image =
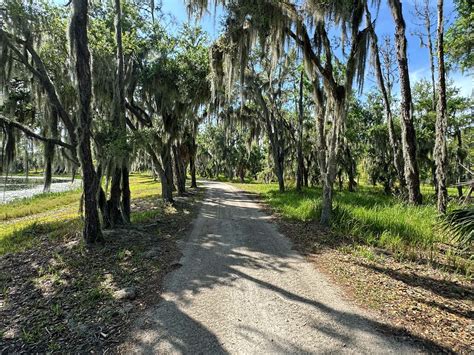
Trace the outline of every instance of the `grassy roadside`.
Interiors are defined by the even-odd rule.
[[[366,245],[385,249],[397,255],[401,258],[408,258],[414,260],[418,258],[433,258],[440,245],[446,246],[451,242],[436,228],[437,214],[435,207],[431,204],[420,206],[410,206],[371,187],[362,187],[356,192],[343,191],[335,193],[335,210],[333,220],[332,230],[341,237],[348,239],[347,243]],[[234,184],[233,185],[243,190],[258,194],[277,212],[284,218],[305,222],[317,220],[320,214],[321,198],[321,190],[317,188],[306,188],[301,193],[291,189],[282,194],[278,192],[278,187],[274,184]],[[448,254],[448,261],[455,267],[469,275],[472,271],[469,264],[458,258],[454,255]]]
[[[35,213],[0,221],[0,299],[0,349],[7,353],[27,352],[36,353],[58,352],[85,353],[93,351],[105,352],[114,347],[126,333],[128,325],[137,315],[151,304],[156,303],[163,276],[173,268],[180,255],[175,241],[184,236],[197,212],[202,192],[194,189],[184,198],[179,198],[174,206],[163,204],[160,198],[161,185],[145,175],[136,175],[131,177],[132,205],[132,225],[111,231],[104,231],[105,247],[86,248],[81,237],[82,222],[78,213],[78,202],[71,197],[75,192],[61,194],[53,199],[62,199],[62,203],[53,203],[44,197],[23,201]],[[15,206],[23,205],[20,200]]]
[[[79,202],[81,195],[81,190],[75,190],[60,193],[40,194],[31,198],[27,198],[0,205],[0,255],[10,252],[18,252],[34,246],[35,242],[35,236],[48,234],[51,238],[68,236],[80,232],[82,224],[79,212]],[[145,175],[132,175],[130,182],[131,193],[133,200],[143,199],[153,197],[158,198],[161,190],[161,184]]]
[[[335,198],[337,209],[336,220],[331,231],[321,227],[317,221],[320,198],[320,189],[307,189],[300,193],[291,190],[279,195],[277,185],[249,184],[232,184],[239,189],[258,195],[277,223],[281,232],[292,240],[296,248],[306,255],[322,271],[345,291],[346,295],[362,307],[370,309],[383,320],[396,326],[402,331],[429,340],[438,347],[427,351],[470,353],[474,347],[474,336],[472,302],[474,291],[472,280],[473,259],[450,255],[450,251],[443,248],[445,240],[434,227],[437,215],[433,206],[411,207],[371,189],[363,189],[356,193],[338,192]]]
[[[79,189],[78,190],[57,193],[41,194],[28,198],[17,200],[4,204],[0,204],[0,222],[32,215],[77,203],[80,199],[81,193]]]

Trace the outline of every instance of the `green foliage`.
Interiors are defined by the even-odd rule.
[[[185,25],[175,31],[168,30],[165,20],[153,21],[142,0],[123,0],[122,4],[123,38],[127,103],[138,105],[145,119],[126,111],[133,133],[115,125],[113,105],[116,80],[116,43],[114,26],[115,6],[113,2],[91,2],[89,27],[89,43],[92,55],[93,87],[93,116],[94,159],[101,163],[130,155],[130,161],[145,160],[154,151],[158,161],[165,145],[186,145],[193,148],[198,140],[197,169],[200,176],[272,180],[275,161],[282,161],[288,179],[295,176],[298,138],[298,81],[302,70],[311,73],[322,71],[310,60],[302,61],[294,47],[294,39],[288,37],[288,29],[296,30],[294,36],[298,38],[306,24],[311,38],[308,44],[326,69],[337,84],[342,84],[347,76],[363,76],[367,43],[361,40],[355,57],[348,61],[346,41],[336,42],[322,34],[321,26],[337,23],[335,30],[360,30],[364,10],[349,2],[333,2],[303,1],[304,7],[294,6],[295,2],[241,0],[237,1],[216,1],[226,7],[225,36],[218,40],[209,53],[209,40],[201,28]],[[41,59],[65,110],[73,118],[77,105],[77,95],[70,73],[71,69],[67,33],[69,9],[49,0],[34,2],[6,0],[4,6],[4,25],[9,35],[20,36],[13,42],[19,49],[16,60],[12,60],[10,51],[0,50],[0,78],[7,95],[3,109],[37,132],[48,133],[45,121],[49,110],[43,87],[20,59],[23,46],[30,41]],[[337,171],[343,180],[350,173],[352,178],[368,176],[373,185],[383,183],[387,196],[396,184],[392,154],[380,94],[369,93],[365,101],[348,94],[348,114],[341,131]],[[408,219],[408,211],[420,226],[430,231],[432,219],[423,215],[428,209],[412,209],[362,188],[354,195],[337,194],[336,220],[342,231],[363,238],[383,244],[417,244],[430,238]],[[458,169],[462,162],[468,166],[472,163],[474,144],[472,132],[473,118],[469,111],[473,101],[462,97],[451,84],[448,91],[450,184],[466,177]],[[422,81],[413,85],[418,160],[423,181],[432,180],[433,168],[434,129],[436,116],[429,82]],[[78,191],[57,195],[42,196],[0,207],[0,220],[5,221],[64,209],[58,220],[76,221]],[[321,133],[314,128],[316,110],[310,93],[314,79],[328,85],[332,80],[315,78],[303,78],[303,149],[307,172],[317,185],[319,177],[315,146],[318,135],[329,131],[336,121],[330,111]],[[465,0],[456,0],[458,17],[446,35],[448,52],[465,69],[472,67],[472,3]],[[320,201],[314,189],[301,194],[267,195],[289,217],[310,220],[318,213]],[[36,233],[37,226],[27,219],[1,227],[0,240],[11,238],[20,245]],[[229,96],[224,108],[212,100],[210,82]],[[16,141],[17,136],[11,127],[4,127],[2,144]],[[133,218],[137,221],[155,218],[154,212],[141,212]],[[207,1],[189,1],[192,10],[202,9],[208,5]],[[393,100],[396,135],[400,136],[396,104]],[[323,101],[331,108],[332,97],[326,87]],[[49,215],[40,221],[46,226],[56,226]],[[14,155],[12,143],[7,146],[6,160]],[[390,216],[399,216],[400,226],[388,221]],[[154,194],[143,188],[139,192],[142,197]],[[199,131],[198,126],[206,117],[209,123]],[[187,164],[190,153],[188,148],[183,157]],[[57,127],[63,136],[63,121]],[[14,249],[12,242],[4,250]],[[103,169],[107,175],[111,165]],[[368,193],[372,202],[364,200]]]
[[[416,127],[417,141],[417,154],[420,170],[421,179],[428,179],[432,178],[434,163],[434,159],[433,154],[435,142],[435,134],[436,112],[433,108],[434,107],[432,97],[432,87],[430,82],[426,80],[422,80],[414,84],[413,90],[414,116],[414,122]]]
[[[249,130],[244,127],[238,128],[230,126],[207,124],[198,134],[197,140],[198,146],[197,159],[196,163],[198,174],[203,177],[216,178],[223,173],[227,179],[232,180],[236,176],[242,179],[248,177],[255,179],[258,173],[262,170],[263,160],[263,153],[261,147],[256,144],[252,144]]]
[[[456,209],[448,213],[445,217],[440,223],[441,228],[453,242],[457,243],[464,247],[470,248],[474,240],[474,206],[470,206],[465,208],[460,209]]]
[[[436,110],[432,109],[436,106],[432,103],[432,86],[430,82],[425,79],[415,83],[413,88],[414,116],[417,138],[417,153],[421,178],[429,181],[433,178],[434,168],[434,161],[433,154],[435,139]],[[447,91],[448,119],[448,144],[450,148],[449,155],[449,164],[450,168],[449,183],[455,183],[458,177],[457,168],[459,156],[463,156],[464,164],[469,164],[471,154],[467,154],[470,136],[469,132],[474,123],[474,119],[470,113],[472,102],[469,98],[464,97],[460,95],[460,91],[453,82],[448,82]],[[460,134],[462,143],[460,147],[456,138],[456,134]]]
[[[158,37],[152,37],[145,59],[142,63],[144,67],[141,76],[142,93],[153,96],[159,113],[172,113],[175,119],[184,119],[189,112],[195,113],[196,109],[206,102],[209,97],[209,85],[207,79],[209,65],[207,44],[208,40],[205,34],[200,28],[192,27],[185,25],[177,35],[171,34],[162,29],[156,29]]]
[[[387,125],[385,124],[381,124],[370,127],[367,132],[368,143],[366,147],[366,155],[365,168],[369,177],[370,182],[374,185],[377,183],[381,183],[384,185],[386,192],[390,192],[392,186],[396,176],[396,172],[393,163]]]
[[[463,70],[472,70],[474,66],[474,6],[472,0],[455,0],[457,15],[456,19],[446,33],[445,39],[447,52],[448,53],[450,65],[458,66]]]
[[[144,223],[153,221],[157,219],[162,213],[162,211],[158,209],[153,209],[155,210],[149,210],[137,212],[132,215],[131,222],[134,223]]]

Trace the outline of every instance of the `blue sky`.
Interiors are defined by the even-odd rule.
[[[409,57],[409,64],[412,82],[429,77],[430,75],[428,50],[424,47],[420,47],[420,42],[418,38],[410,33],[417,28],[416,23],[420,22],[413,17],[414,7],[414,0],[403,1],[405,19],[407,24],[407,33]],[[184,0],[162,0],[164,12],[169,14],[175,21],[177,25],[181,24],[188,21],[188,17],[185,6]],[[386,5],[386,1],[382,1],[377,20],[377,31],[379,36],[386,35],[393,36],[394,25],[390,10]],[[450,79],[454,80],[456,86],[460,87],[463,95],[470,96],[472,92],[473,84],[473,77],[466,73],[454,72],[450,74]],[[200,22],[201,26],[208,32],[211,38],[216,38],[219,33],[219,26],[221,13],[219,10],[216,16],[213,14],[206,15]],[[445,14],[447,23],[451,22],[455,17],[454,6],[452,0],[445,0]],[[371,80],[366,80],[366,86],[372,86]],[[436,6],[436,1],[431,0],[433,8]]]

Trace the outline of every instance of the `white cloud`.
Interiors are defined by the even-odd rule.
[[[474,95],[473,88],[474,78],[474,74],[472,73],[465,73],[457,72],[450,75],[448,75],[448,79],[452,80],[454,82],[454,86],[460,88],[460,91],[463,96],[472,96]]]
[[[473,95],[474,73],[464,73],[457,71],[452,73],[448,73],[448,80],[453,80],[454,86],[460,89],[460,93],[464,96],[469,96]],[[422,67],[416,70],[410,72],[410,80],[412,85],[417,82],[423,79],[431,81],[431,72],[429,66],[425,67]],[[435,79],[437,83],[437,73],[435,73]]]
[[[413,84],[423,79],[432,80],[430,79],[431,75],[431,72],[429,67],[422,67],[418,69],[410,72],[409,74],[411,83]]]

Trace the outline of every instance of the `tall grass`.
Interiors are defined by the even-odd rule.
[[[333,231],[365,243],[397,251],[408,251],[414,248],[430,249],[436,242],[444,241],[444,236],[434,228],[437,221],[437,213],[434,205],[409,206],[393,197],[385,195],[380,190],[369,187],[361,187],[358,191],[352,193],[344,191],[335,193],[334,212],[332,226]],[[269,205],[286,218],[304,221],[314,220],[319,218],[321,207],[321,189],[317,188],[304,189],[301,193],[291,189],[284,193],[279,193],[277,184],[234,184],[244,190],[260,194]]]

